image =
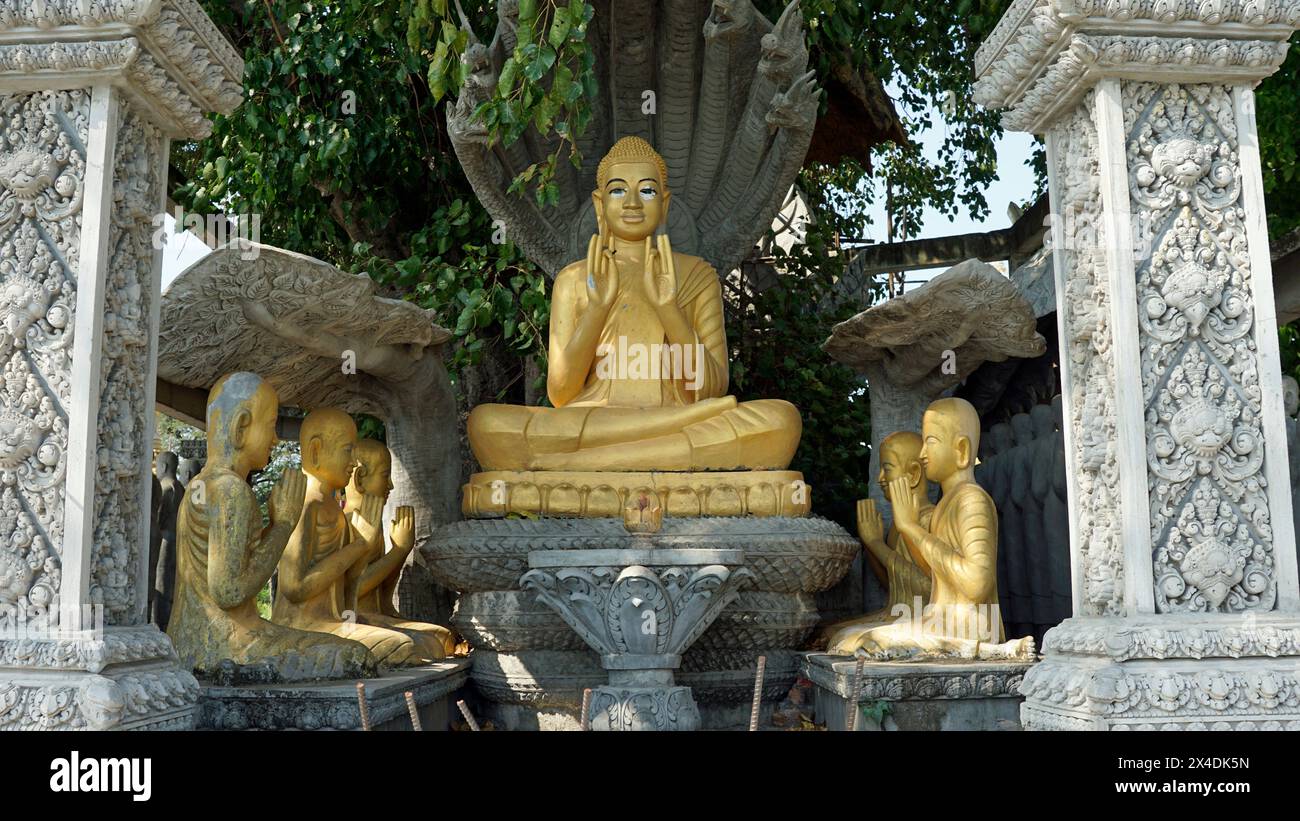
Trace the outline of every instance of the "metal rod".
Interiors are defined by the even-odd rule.
[[[589,710],[590,706],[591,688],[584,688],[582,701],[580,721],[580,731],[586,731],[590,730]]]
[[[371,731],[371,727],[364,682],[358,681],[356,684],[357,695],[361,722],[363,731]]]
[[[851,732],[856,731],[858,721],[859,705],[858,700],[860,695],[865,657],[859,654],[856,662],[854,675],[850,693],[849,704],[850,713],[847,719],[847,730]]]
[[[472,731],[480,731],[480,727],[463,699],[457,701],[457,706],[469,725]]]
[[[422,726],[420,720],[416,703],[412,692],[406,691],[404,695],[413,727],[414,731],[422,731]]]
[[[757,661],[757,665],[752,704],[749,731],[757,731],[758,727],[761,708],[761,701],[762,691],[765,674],[765,668],[766,660],[765,656],[760,655]]]

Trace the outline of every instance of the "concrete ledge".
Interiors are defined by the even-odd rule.
[[[864,666],[860,690],[855,700],[850,698],[856,663],[854,657],[805,653],[800,672],[814,684],[814,708],[817,720],[833,730],[846,729],[850,704],[871,705],[881,701],[889,702],[889,710],[879,726],[870,720],[858,720],[858,730],[1020,730],[1020,683],[1033,662],[937,661],[898,662],[868,662]]]
[[[198,728],[211,730],[288,729],[314,730],[325,729],[356,730],[362,728],[355,680],[341,680],[308,684],[303,683],[225,687],[204,685],[197,712]],[[456,658],[424,666],[390,671],[379,677],[364,680],[370,721],[374,730],[412,730],[404,692],[413,692],[423,729],[429,731],[448,730],[454,705],[454,694],[467,683],[470,658]]]

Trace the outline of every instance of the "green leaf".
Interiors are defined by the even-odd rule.
[[[570,19],[566,16],[562,15],[556,15],[549,30],[548,41],[555,49],[559,49],[565,41],[569,34],[571,25]]]
[[[513,56],[505,61],[500,72],[498,80],[497,93],[498,97],[503,97],[508,95],[514,87],[518,64]]]

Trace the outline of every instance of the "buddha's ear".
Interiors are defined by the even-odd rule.
[[[320,454],[323,444],[322,440],[320,436],[313,436],[302,449],[301,457],[304,469],[309,465],[313,467],[318,466]]]
[[[245,407],[240,409],[237,413],[231,429],[231,435],[232,441],[236,449],[242,449],[245,445],[248,433],[251,427],[253,420],[253,415],[250,409]]]
[[[919,460],[913,460],[909,465],[906,473],[909,485],[914,488],[922,487],[924,480],[924,472]]]
[[[968,436],[962,435],[958,435],[954,443],[954,447],[956,452],[956,463],[959,468],[964,469],[973,466],[973,455],[971,445],[971,440]]]
[[[663,205],[663,209],[661,217],[661,224],[666,234],[668,225],[667,219],[671,202],[671,193],[668,188],[666,182],[661,185],[663,193],[662,195]]]

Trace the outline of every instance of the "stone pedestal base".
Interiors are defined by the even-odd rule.
[[[538,550],[604,550],[633,548],[641,538],[628,533],[620,519],[471,519],[439,527],[422,551],[437,582],[462,592],[451,624],[474,646],[472,677],[475,692],[482,698],[475,714],[503,729],[577,729],[583,688],[601,687],[607,679],[597,654],[548,606],[514,586],[528,567],[528,554]],[[756,589],[742,591],[683,655],[675,682],[691,688],[705,729],[743,729],[748,723],[758,656],[767,658],[763,701],[769,705],[782,701],[795,681],[803,648],[818,619],[814,595],[838,583],[861,548],[857,540],[831,521],[819,518],[666,518],[655,542],[663,547],[743,550],[746,567],[757,576]]]
[[[1277,729],[1300,730],[1300,617],[1282,614],[1236,615],[1178,615],[1071,618],[1046,634],[1043,661],[1026,675],[1021,690],[1025,698],[1020,717],[1026,729],[1106,730],[1111,729]]]
[[[628,502],[643,492],[657,496],[667,517],[807,516],[811,508],[811,491],[799,471],[659,472],[492,471],[473,474],[462,488],[462,511],[466,518],[490,518],[515,513],[555,517],[621,517]]]
[[[860,731],[881,729],[916,730],[1020,730],[1019,714],[1021,699],[1017,689],[1033,662],[937,661],[907,662],[870,662],[864,665],[860,689],[856,699],[851,696],[857,661],[853,657],[811,653],[805,655],[802,674],[814,683],[814,706],[816,721],[831,730],[846,730],[852,705],[871,705],[882,700],[889,703],[889,710],[880,726],[860,717],[856,728]]]
[[[0,730],[193,730],[200,686],[191,673],[180,666],[169,639],[153,625],[107,628],[99,638],[87,633],[84,637],[7,639],[0,642]]]
[[[247,686],[204,686],[198,710],[198,728],[218,730],[283,729],[321,730],[325,729],[358,730],[362,727],[355,680],[343,680],[308,684],[251,685]],[[403,693],[410,691],[415,697],[423,731],[447,731],[453,716],[458,716],[453,695],[468,681],[469,658],[457,658],[419,667],[391,671],[379,677],[364,680],[370,721],[374,730],[411,730],[412,726]]]

